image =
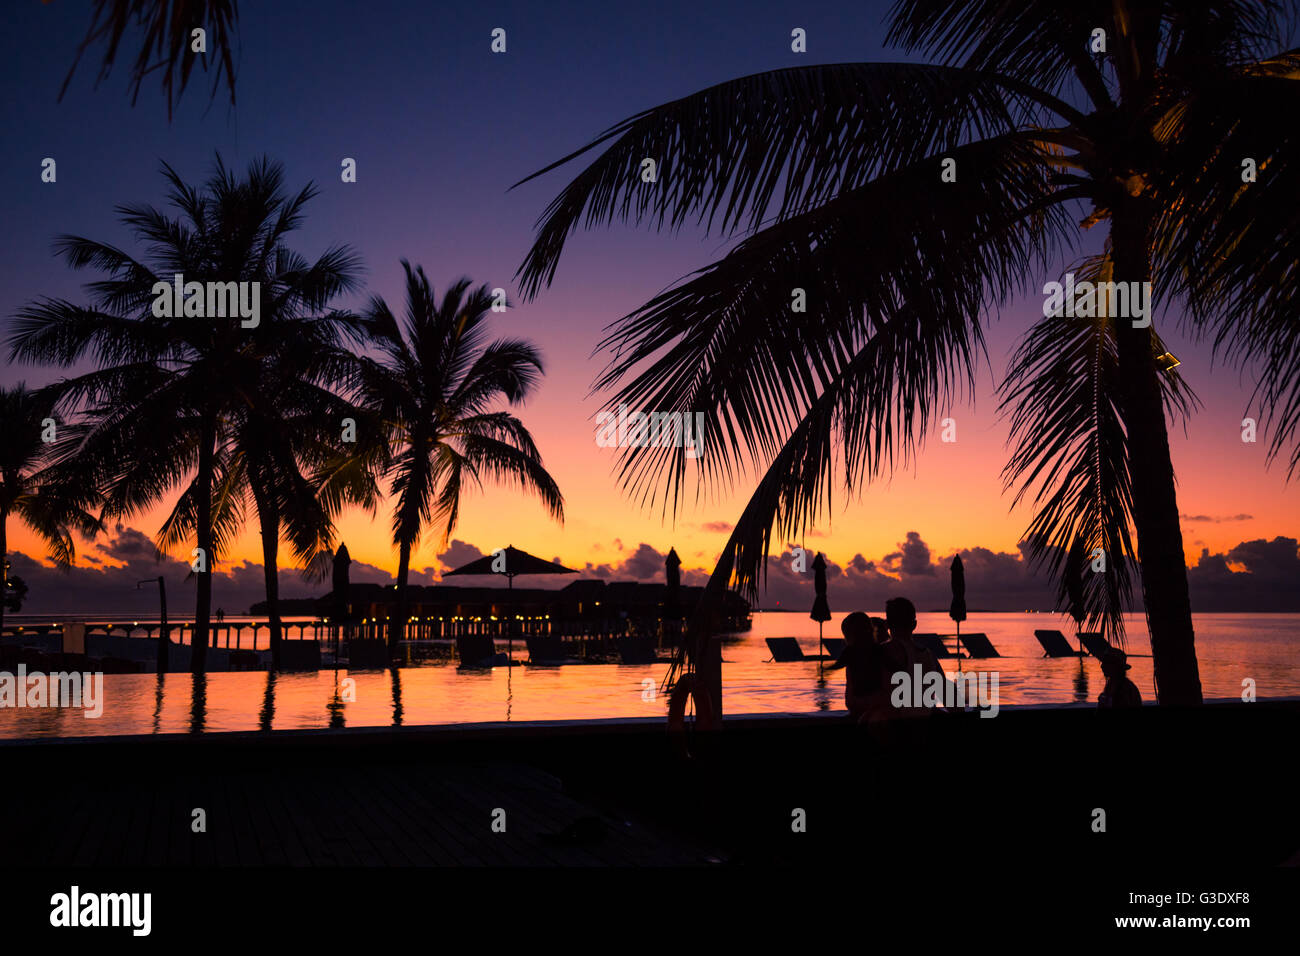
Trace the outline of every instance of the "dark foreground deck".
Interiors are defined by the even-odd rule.
[[[6,782],[0,793],[7,857],[37,866],[657,866],[888,861],[890,867],[921,869],[958,858],[973,870],[1051,865],[1104,869],[1135,863],[1250,866],[1300,862],[1300,836],[1293,777],[1300,702],[1210,705],[1190,712],[1149,707],[1132,713],[1007,708],[992,721],[970,714],[940,719],[879,740],[833,716],[731,718],[722,734],[694,741],[697,758],[683,762],[658,720],[391,728],[0,743]],[[206,811],[206,833],[191,830],[194,808]],[[1105,832],[1093,828],[1097,809],[1106,811]],[[493,830],[497,810],[505,813],[505,833]]]
[[[510,866],[687,865],[705,862],[704,849],[624,813],[613,814],[563,794],[560,781],[523,764],[488,764],[473,766],[406,766],[381,763],[353,776],[342,766],[299,767],[289,773],[270,769],[228,772],[219,779],[194,774],[154,783],[147,792],[126,783],[96,788],[94,806],[73,793],[48,797],[19,816],[20,826],[46,834],[47,846],[36,857],[50,863],[77,866]],[[197,807],[205,809],[207,833],[191,832],[192,811]],[[492,831],[493,810],[505,810],[505,832]]]

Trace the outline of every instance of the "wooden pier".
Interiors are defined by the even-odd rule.
[[[625,618],[561,620],[542,615],[510,618],[494,615],[410,617],[396,659],[409,664],[425,659],[452,659],[466,640],[480,647],[487,641],[501,649],[511,642],[522,652],[531,640],[543,642],[560,657],[597,663],[619,658],[619,641],[636,635],[648,639],[656,649],[672,650],[681,628],[674,622]],[[77,621],[85,627],[85,653],[65,654],[62,623],[7,625],[0,634],[0,667],[22,661],[30,667],[52,668],[61,663],[80,669],[86,657],[107,663],[106,670],[147,670],[157,657],[156,641],[164,626],[157,620]],[[282,620],[282,638],[294,660],[348,653],[349,642],[387,643],[388,623],[384,618],[366,617],[342,624],[325,618],[310,619],[292,618]],[[211,670],[264,669],[270,646],[270,625],[265,621],[232,620],[209,623],[209,648],[226,652],[208,663]],[[193,622],[168,622],[167,633],[172,646],[192,647],[194,628]],[[311,654],[297,653],[297,645],[310,645]]]

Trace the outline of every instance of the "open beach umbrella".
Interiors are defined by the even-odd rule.
[[[508,588],[512,590],[514,577],[518,575],[551,574],[575,574],[579,572],[556,563],[544,560],[524,551],[509,546],[503,551],[495,552],[453,570],[445,572],[442,577],[474,575],[504,575],[508,581]],[[514,623],[512,615],[508,620],[508,654],[512,656]]]
[[[959,671],[961,667],[960,622],[966,619],[967,615],[965,596],[965,586],[964,567],[959,554],[954,557],[951,567],[951,583],[953,598],[950,608],[949,615],[955,621],[957,626],[958,646],[956,650]]]
[[[819,659],[824,656],[824,646],[822,630],[825,621],[831,618],[827,597],[826,562],[823,555],[819,552],[814,561],[813,566],[815,574],[814,582],[815,592],[814,604],[809,616],[819,624]]]

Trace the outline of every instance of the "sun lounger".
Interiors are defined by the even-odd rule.
[[[1034,631],[1035,636],[1044,650],[1047,657],[1056,658],[1078,656],[1078,652],[1074,650],[1060,630],[1044,629],[1039,629]]]
[[[617,641],[618,651],[624,664],[648,664],[657,662],[656,649],[654,639],[647,636],[620,636]]]
[[[493,639],[490,635],[476,634],[461,634],[456,637],[457,653],[462,667],[476,667],[491,666],[496,653]]]
[[[349,670],[372,669],[388,669],[391,665],[391,659],[386,640],[362,639],[350,639],[346,641]]]
[[[321,661],[320,645],[317,640],[306,639],[294,640],[282,640],[281,645],[280,664],[281,670],[290,671],[311,671],[320,669]]]
[[[535,664],[560,663],[575,660],[574,655],[567,650],[564,642],[557,636],[527,635],[526,640],[530,663]]]
[[[1113,650],[1112,646],[1104,639],[1100,633],[1092,632],[1079,633],[1080,641],[1090,654],[1101,660],[1109,651]]]
[[[932,633],[917,633],[912,635],[914,641],[919,645],[929,650],[938,658],[951,658],[955,656],[945,645],[940,635]]]
[[[845,647],[846,643],[844,638],[824,638],[823,643],[827,656],[832,660],[838,661]]]
[[[790,637],[767,638],[766,643],[772,654],[772,659],[777,662],[788,662],[803,661],[805,657],[796,638]]]
[[[765,640],[772,654],[771,660],[781,663],[788,662],[836,660],[838,653],[830,653],[825,655],[811,654],[804,654],[797,638],[791,637],[765,638]],[[845,640],[832,638],[824,641],[827,650],[831,651],[836,641],[841,650]]]
[[[966,648],[972,658],[995,658],[1001,656],[993,646],[985,634],[981,633],[960,634],[960,641]]]

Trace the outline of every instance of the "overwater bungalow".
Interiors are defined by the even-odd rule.
[[[505,636],[508,620],[515,619],[517,635],[534,634],[566,638],[595,638],[619,636],[633,630],[661,636],[667,593],[666,584],[580,578],[560,589],[453,586],[447,585],[413,586],[408,588],[409,639],[450,639],[467,632]],[[352,583],[346,604],[350,610],[346,623],[366,633],[373,628],[376,637],[397,600],[395,588],[374,584]],[[318,599],[280,601],[280,610],[283,615],[314,614],[326,620],[339,605],[333,592]],[[725,596],[723,630],[744,632],[751,627],[751,606],[735,594]],[[688,612],[698,601],[703,588],[681,587],[679,605]],[[266,614],[266,604],[261,602],[250,607],[250,615]]]

